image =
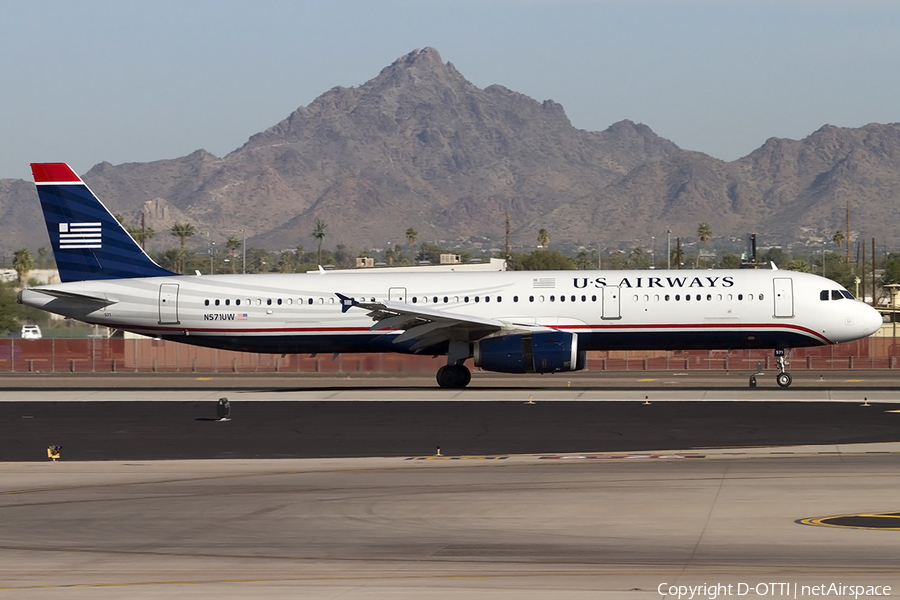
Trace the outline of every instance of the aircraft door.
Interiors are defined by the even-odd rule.
[[[388,300],[393,301],[406,303],[407,291],[405,287],[391,287],[389,290]]]
[[[773,279],[774,293],[774,316],[777,318],[790,318],[794,317],[794,311],[792,289],[792,279],[787,277],[777,277]]]
[[[161,284],[159,291],[159,324],[179,324],[177,307],[179,284]]]
[[[621,319],[620,306],[620,288],[617,286],[606,286],[603,288],[602,305],[602,318],[606,320],[615,319]]]

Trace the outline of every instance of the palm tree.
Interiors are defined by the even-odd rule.
[[[48,250],[46,246],[42,246],[38,248],[38,254],[39,258],[38,261],[38,265],[40,269],[46,268],[46,258],[48,254]]]
[[[537,239],[540,248],[545,248],[549,244],[550,238],[548,231],[544,228],[540,228]]]
[[[712,237],[712,233],[711,228],[707,222],[701,222],[698,227],[697,236],[703,246],[705,247],[705,243]]]
[[[840,230],[836,230],[832,238],[833,242],[840,247],[842,247],[845,240],[845,237],[843,231],[839,229]]]
[[[181,271],[183,274],[184,270],[184,262],[186,254],[185,248],[186,238],[196,235],[196,229],[191,223],[175,223],[170,231],[172,235],[178,237],[180,240],[180,249],[182,250]]]
[[[327,225],[322,219],[316,219],[314,229],[311,235],[317,242],[318,245],[317,250],[317,265],[321,265],[322,244],[327,234]]]
[[[236,250],[240,248],[242,244],[241,240],[240,240],[234,236],[230,236],[227,241],[225,245],[230,254],[230,258],[232,273],[236,273],[235,254]]]
[[[28,274],[34,267],[34,260],[30,251],[26,248],[22,248],[14,252],[13,268],[14,268],[17,274],[20,286],[24,286],[28,279]]]
[[[411,251],[412,251],[412,247],[415,242],[417,238],[417,231],[411,227],[406,230],[406,238]]]

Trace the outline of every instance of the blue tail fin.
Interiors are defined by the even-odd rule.
[[[60,276],[61,282],[176,275],[155,263],[131,237],[123,227],[70,167],[64,163],[33,163],[31,167]]]

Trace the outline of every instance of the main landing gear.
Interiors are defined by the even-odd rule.
[[[459,389],[464,388],[471,382],[471,372],[467,367],[461,364],[444,365],[437,371],[436,378],[437,382],[441,388]]]
[[[447,365],[443,366],[437,371],[436,378],[438,384],[441,388],[458,389],[464,388],[471,382],[471,371],[462,363],[471,356],[471,346],[466,342],[454,340],[449,343],[448,350]]]

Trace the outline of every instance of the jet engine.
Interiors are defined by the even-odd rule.
[[[586,352],[578,350],[577,334],[558,331],[534,332],[484,338],[474,343],[474,365],[486,370],[510,373],[542,373],[583,370],[586,362]]]

